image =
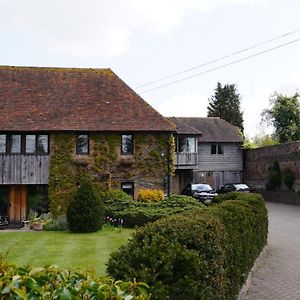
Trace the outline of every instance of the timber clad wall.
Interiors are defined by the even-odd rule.
[[[4,154],[0,156],[0,184],[49,184],[49,177],[50,161],[49,156],[43,155],[8,155]]]
[[[211,144],[198,143],[198,164],[197,169],[203,171],[243,171],[243,157],[241,148],[239,144],[223,144],[224,154],[211,154]]]
[[[261,188],[264,189],[267,181],[268,173],[268,169],[271,163],[275,161],[279,161],[280,169],[283,170],[286,168],[290,168],[295,175],[296,181],[295,179],[294,188],[300,189],[300,141],[288,143],[255,149],[245,150],[244,173],[244,181],[250,184],[259,189]]]

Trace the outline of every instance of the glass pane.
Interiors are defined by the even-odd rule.
[[[38,135],[37,152],[39,154],[48,154],[48,135]]]
[[[211,154],[216,154],[216,145],[211,145]]]
[[[122,183],[121,187],[122,185],[122,188],[123,192],[124,192],[133,197],[133,183]]]
[[[222,145],[218,145],[218,154],[223,154],[223,149]]]
[[[11,153],[21,153],[21,135],[11,135],[10,152]]]
[[[36,149],[36,135],[26,135],[26,141],[25,152],[28,153],[35,153]]]
[[[4,134],[0,134],[0,153],[5,153],[6,151],[6,135]]]
[[[192,153],[196,152],[196,144],[195,139],[194,137],[191,137],[187,138],[187,152]]]
[[[179,152],[187,152],[187,147],[186,149],[187,145],[186,142],[186,138],[182,137],[180,137],[178,142]]]
[[[133,152],[133,139],[132,135],[122,135],[122,154],[132,154]]]
[[[78,135],[77,136],[77,153],[80,154],[88,154],[88,135],[86,134],[80,134]]]

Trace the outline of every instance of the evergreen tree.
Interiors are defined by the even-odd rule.
[[[225,84],[222,88],[222,83],[218,82],[214,95],[209,98],[208,112],[207,117],[219,117],[228,122],[240,128],[242,134],[244,129],[243,124],[243,113],[240,108],[241,97],[236,88],[235,84]]]

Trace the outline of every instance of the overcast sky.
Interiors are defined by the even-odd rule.
[[[150,104],[165,116],[206,116],[208,99],[213,93],[218,81],[222,83],[234,83],[242,97],[242,109],[244,113],[245,134],[250,137],[268,130],[259,124],[261,111],[269,106],[269,96],[275,91],[292,96],[300,87],[300,41],[292,42],[300,38],[300,0],[122,0],[42,0],[0,0],[0,65],[110,68]],[[219,61],[144,87],[139,86],[148,83],[228,55],[293,31],[296,32]],[[242,59],[289,42],[290,44],[246,60]],[[156,87],[190,76],[193,78],[160,88]],[[238,60],[243,60],[223,68],[217,68]]]

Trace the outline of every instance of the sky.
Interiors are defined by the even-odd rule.
[[[206,117],[208,100],[213,94],[218,82],[225,84],[235,84],[241,98],[241,106],[244,116],[245,135],[249,138],[271,132],[272,128],[260,123],[262,110],[269,107],[269,98],[275,92],[291,96],[300,89],[300,0],[123,0],[42,0],[0,0],[0,65],[25,66],[110,68],[145,100],[164,116],[192,116]]]

